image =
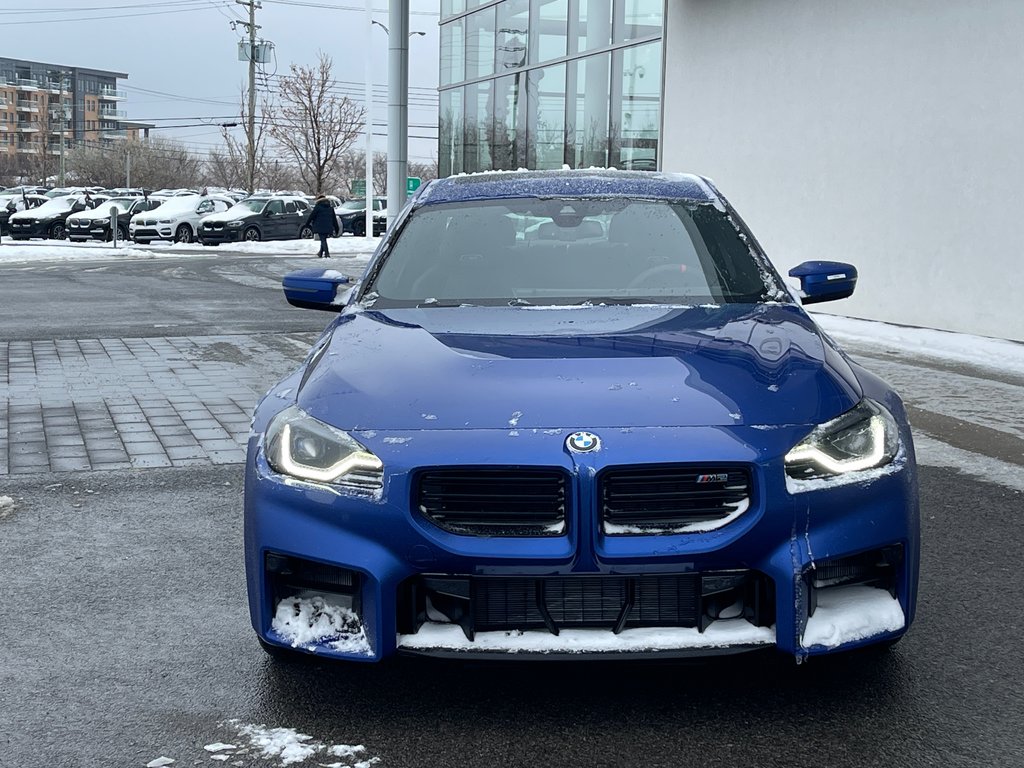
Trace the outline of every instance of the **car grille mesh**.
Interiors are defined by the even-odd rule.
[[[609,469],[599,477],[599,494],[603,532],[608,535],[663,534],[692,532],[714,528],[749,507],[750,479],[748,471],[744,467],[667,465]]]
[[[564,534],[566,527],[566,477],[563,471],[551,469],[510,468],[467,468],[430,470],[419,476],[415,493],[416,505],[422,515],[438,526],[453,533],[473,535],[526,536],[548,536]]]

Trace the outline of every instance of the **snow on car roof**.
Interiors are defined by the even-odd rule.
[[[424,205],[463,201],[528,197],[624,197],[654,199],[680,199],[701,202],[716,202],[718,198],[706,181],[696,175],[605,169],[580,170],[488,172],[454,176],[432,182],[417,199],[417,204]]]

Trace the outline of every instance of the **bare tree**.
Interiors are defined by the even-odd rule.
[[[320,51],[318,64],[312,68],[291,64],[291,76],[281,79],[279,95],[280,108],[268,123],[271,136],[295,162],[302,180],[307,188],[316,194],[324,194],[332,191],[339,183],[338,160],[353,143],[364,127],[365,108],[334,92],[335,82],[332,77],[332,59]]]
[[[125,185],[128,166],[130,161],[132,185],[155,189],[167,187],[198,186],[202,181],[203,161],[180,143],[162,139],[152,139],[144,141],[123,141],[108,145],[80,146],[67,154],[66,167],[70,177],[80,184],[93,184],[106,187],[116,187]]]
[[[224,149],[220,151],[211,151],[208,156],[207,165],[207,178],[213,185],[231,188],[247,188],[248,184],[247,172],[249,139],[248,121],[240,120],[243,133],[241,139],[233,135],[228,128],[223,128]],[[269,138],[268,123],[272,118],[273,106],[271,97],[264,95],[259,100],[259,112],[254,127],[254,142],[255,156],[254,183],[256,188],[281,188],[270,182],[266,176],[280,176],[279,170],[281,165],[278,160],[268,160]],[[245,114],[247,97],[244,90],[240,97],[240,114]],[[289,176],[293,178],[295,174],[290,172]]]
[[[365,151],[349,151],[340,156],[335,168],[336,173],[339,180],[338,189],[346,196],[353,196],[352,181],[365,181]],[[387,157],[385,153],[374,153],[372,168],[372,177],[373,195],[378,196],[385,195],[387,188]]]

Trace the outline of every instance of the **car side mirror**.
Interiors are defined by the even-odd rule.
[[[340,287],[349,285],[350,279],[336,271],[312,268],[292,272],[284,276],[282,283],[286,299],[289,304],[301,308],[316,309],[335,312],[341,311],[345,305],[345,292],[338,293]]]
[[[788,271],[790,276],[799,278],[802,294],[801,301],[804,305],[847,298],[853,294],[857,282],[858,272],[854,266],[843,262],[819,261],[807,261]]]

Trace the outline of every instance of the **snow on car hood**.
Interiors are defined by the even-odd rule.
[[[202,218],[202,222],[212,222],[227,223],[231,221],[241,220],[254,215],[252,211],[238,212],[233,212],[229,210],[224,212],[208,214]]]
[[[298,394],[298,405],[313,416],[343,429],[383,430],[492,428],[521,429],[819,424],[851,408],[861,397],[860,385],[845,358],[833,348],[799,306],[763,304],[692,308],[641,307],[531,308],[439,308],[356,311],[339,319],[328,349]]]

